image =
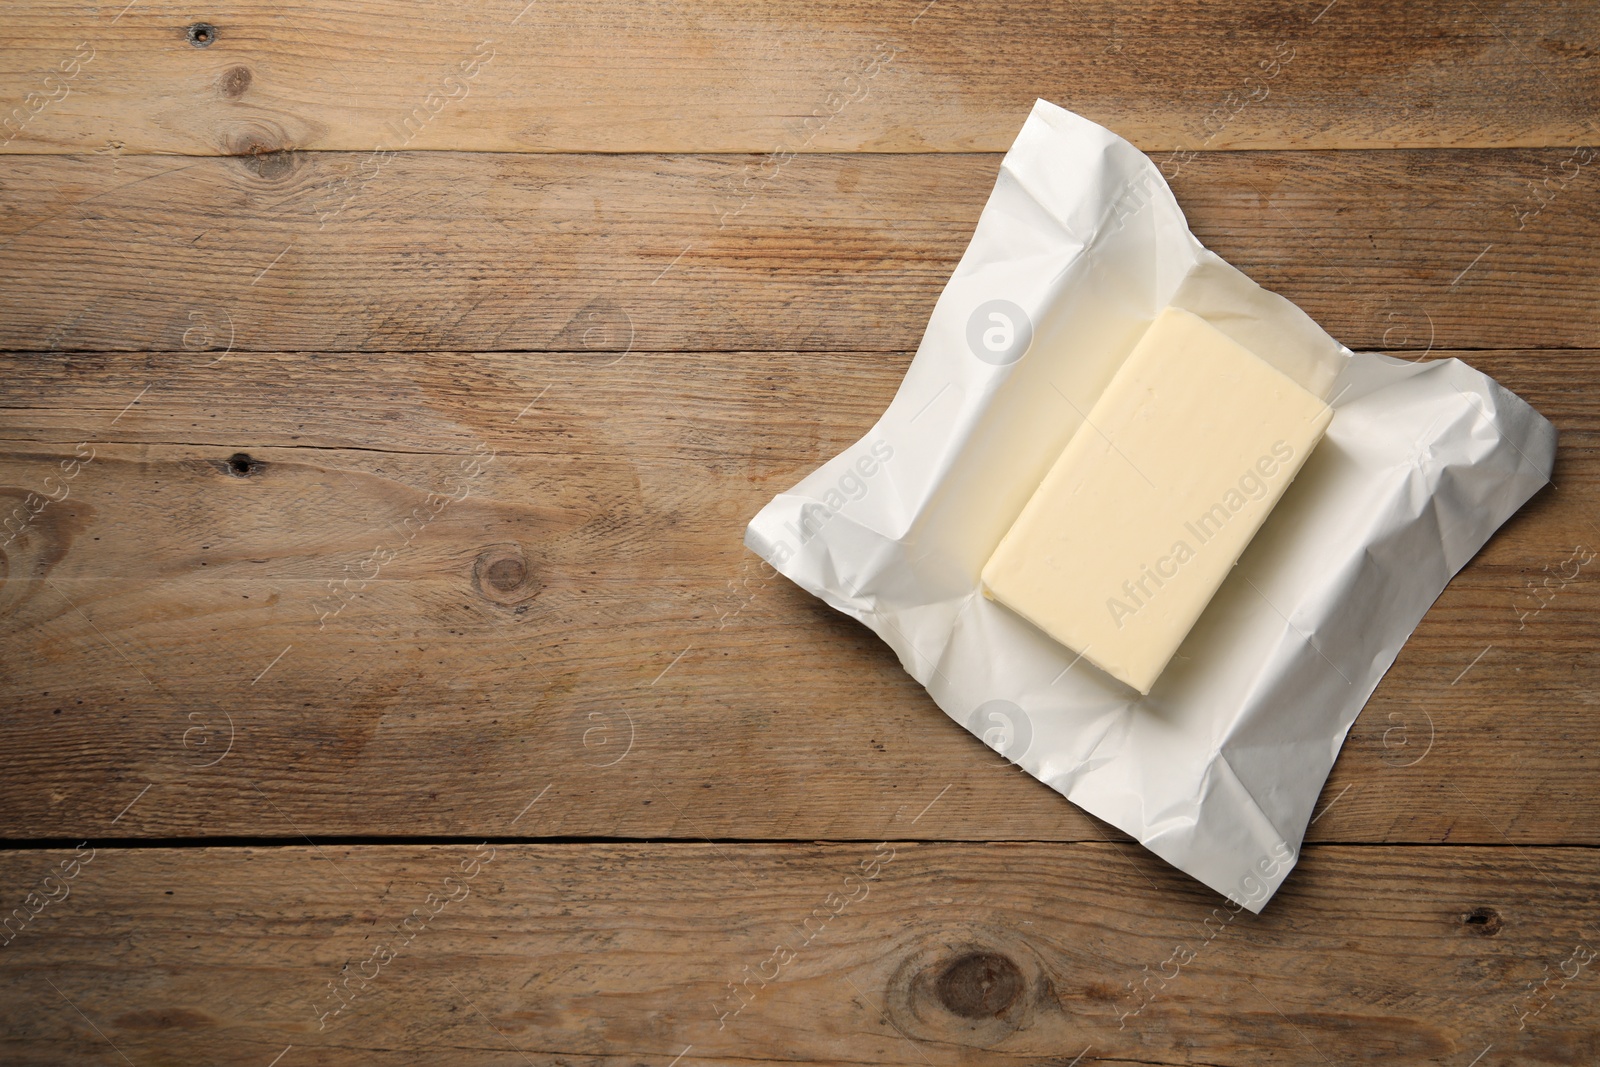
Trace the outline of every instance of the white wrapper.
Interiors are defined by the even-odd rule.
[[[1404,642],[1451,577],[1548,478],[1555,451],[1555,428],[1519,398],[1457,360],[1414,363],[1346,350],[1290,302],[1261,288],[1198,243],[1155,165],[1129,143],[1086,119],[1039,100],[1007,156],[972,241],[937,303],[919,349],[891,405],[870,433],[764,508],[748,527],[745,543],[798,585],[875,630],[946,713],[1046,784],[1203,883],[1258,913],[1293,867],[1316,799],[1349,728]],[[1147,698],[1106,675],[978,591],[980,569],[1148,323],[1168,303],[1194,311],[1331,402],[1337,410],[1327,433]]]

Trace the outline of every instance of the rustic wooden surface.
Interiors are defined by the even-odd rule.
[[[1545,1064],[1595,1063],[1593,973],[1561,986],[1594,938],[1600,866],[1592,849],[1366,846],[1317,846],[1265,915],[1234,914],[1214,896],[1130,844],[921,844],[893,839],[825,844],[557,844],[88,850],[66,897],[45,908],[6,950],[0,992],[8,1008],[6,1063],[129,1063],[364,1064],[634,1064],[803,1062],[872,1064],[1103,1063],[1172,1064],[1461,1063],[1492,1047],[1482,1062]],[[30,884],[76,854],[49,851],[7,855],[0,870],[8,884]],[[953,811],[940,801],[916,827],[928,835]]]
[[[31,1],[7,6],[0,100],[0,514],[52,500],[0,552],[0,892],[0,1061],[30,1064],[718,1063],[1589,1064],[1600,1058],[1597,676],[1596,571],[1544,585],[1578,547],[1600,549],[1600,268],[1595,115],[1600,97],[1600,7],[1455,0],[1411,11],[1369,0],[1190,6],[1163,0],[1065,5],[644,3],[235,5],[208,13],[158,0],[95,6]],[[888,402],[993,183],[997,162],[1038,95],[1102,121],[1154,155],[1201,240],[1359,348],[1471,362],[1529,400],[1562,432],[1554,480],[1450,583],[1358,720],[1327,785],[1299,867],[1262,917],[1242,915],[1006,763],[938,711],[872,634],[756,568],[739,535],[759,506],[864,431]],[[376,544],[395,550],[375,576],[362,568]],[[404,527],[433,494],[463,495]]]
[[[29,0],[9,6],[7,80],[13,98],[67,56],[87,55],[59,98],[11,144],[12,150],[69,152],[106,147],[196,155],[302,148],[363,151],[407,137],[401,120],[435,89],[447,102],[410,133],[409,148],[563,152],[766,152],[783,143],[802,150],[909,153],[1005,150],[1034,98],[1043,96],[1117,128],[1142,148],[1502,147],[1592,143],[1600,69],[1600,14],[1591,5],[1501,0],[1445,0],[1421,10],[1372,0],[1189,5],[1101,0],[1053,5],[905,0],[871,6],[831,0],[783,0],[757,5],[731,0],[528,0],[310,3],[246,0],[202,17],[215,34],[203,49],[189,43],[199,9],[169,0],[83,4]],[[829,119],[795,134],[801,118],[823,107]],[[1251,101],[1240,117],[1227,94]]]
[[[746,156],[603,156],[413,153],[364,172],[365,154],[298,152],[247,158],[43,156],[8,158],[0,202],[0,343],[12,349],[203,351],[253,351],[622,350],[915,350],[932,304],[967,243],[996,176],[997,155],[826,155],[793,160],[739,213],[725,218],[750,165]],[[1159,154],[1198,237],[1263,284],[1294,299],[1348,346],[1383,349],[1600,347],[1600,202],[1591,191],[1597,158],[1563,189],[1573,149],[1439,150]]]

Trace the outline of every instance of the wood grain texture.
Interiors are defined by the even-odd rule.
[[[13,349],[250,350],[258,351],[800,349],[904,351],[916,348],[935,300],[965,248],[999,167],[999,156],[822,156],[793,161],[738,212],[725,218],[745,165],[737,157],[404,155],[373,171],[356,155],[302,153],[249,160],[32,156],[10,162],[0,195],[0,346]],[[1600,347],[1600,205],[1595,167],[1569,150],[1485,152],[1232,153],[1159,157],[1200,240],[1267,287],[1283,293],[1354,349]]]
[[[370,150],[374,147],[528,152],[996,151],[1008,146],[1035,97],[1044,97],[1108,125],[1145,149],[1208,148],[1498,147],[1594,144],[1600,92],[1600,16],[1590,4],[1453,0],[1422,8],[1365,0],[1190,5],[1174,0],[1037,5],[905,2],[866,6],[837,0],[775,3],[601,0],[306,4],[251,0],[208,12],[167,0],[93,6],[30,0],[7,6],[9,49],[0,76],[0,98],[13,115],[7,150],[246,154],[284,149]]]
[[[468,1064],[690,1067],[693,1063],[1254,1067],[1353,1062],[1499,1067],[1598,1062],[1600,584],[1570,559],[1600,549],[1600,158],[1600,7],[1549,0],[1122,2],[1055,4],[561,0],[93,5],[24,0],[7,5],[0,69],[0,928],[0,1061],[9,1064]],[[939,710],[869,631],[758,567],[739,537],[758,507],[864,432],[889,402],[1034,98],[1069,106],[1152,152],[1201,241],[1359,349],[1467,360],[1534,404],[1562,433],[1553,481],[1495,536],[1432,607],[1351,731],[1318,805],[1299,864],[1263,917],[1241,913],[1003,760]],[[54,845],[101,841],[87,863]]]
[[[300,1065],[385,1064],[649,1064],[690,1063],[973,1064],[1215,1064],[1230,1067],[1346,1062],[1359,1051],[1404,1064],[1465,1064],[1492,1045],[1487,1064],[1588,1064],[1600,1053],[1596,965],[1592,902],[1600,891],[1600,861],[1591,849],[1312,847],[1266,916],[1240,913],[1129,845],[912,845],[889,836],[886,844],[560,845],[82,850],[76,876],[0,950],[0,1058],[26,1065],[215,1063]],[[74,853],[33,851],[0,857],[0,884],[18,901]]]
[[[0,837],[491,833],[549,786],[516,834],[815,839],[877,836],[908,803],[908,786],[954,783],[940,835],[973,840],[1098,840],[1108,831],[996,756],[938,710],[871,633],[761,569],[740,543],[744,524],[769,499],[867,430],[895,391],[908,353],[512,353],[359,355],[233,353],[212,367],[209,353],[123,355],[42,353],[7,357],[0,494],[68,492],[4,552],[0,680],[11,693],[15,717],[0,763]],[[1564,435],[1554,481],[1445,590],[1356,724],[1329,785],[1311,840],[1599,843],[1600,797],[1588,785],[1598,744],[1594,567],[1554,593],[1529,593],[1580,545],[1600,549],[1594,352],[1456,352],[1543,410]],[[45,481],[88,448],[95,456],[65,483]],[[257,803],[258,785],[282,793],[275,810]],[[114,825],[118,811],[149,783],[153,790]],[[494,451],[476,478],[461,465]],[[433,514],[426,501],[467,494]]]

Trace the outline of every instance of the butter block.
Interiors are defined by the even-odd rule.
[[[1333,412],[1326,403],[1197,315],[1171,306],[1157,315],[982,569],[983,592],[1111,675],[1146,695],[1325,431]]]

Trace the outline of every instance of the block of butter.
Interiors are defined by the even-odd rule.
[[[1170,306],[1159,314],[1122,365],[989,559],[981,574],[984,592],[1109,674],[1145,694],[1149,691],[1317,442],[1333,415],[1327,403],[1201,318]]]

